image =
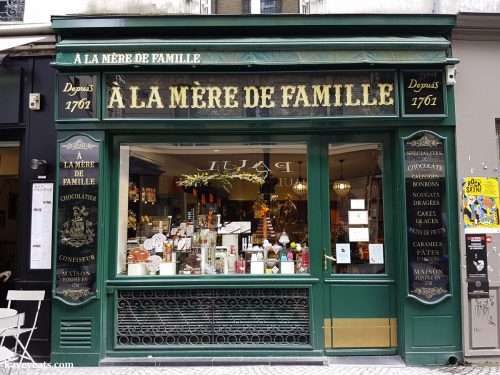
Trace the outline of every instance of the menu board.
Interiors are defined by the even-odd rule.
[[[53,183],[33,183],[32,190],[31,234],[30,255],[30,269],[51,269],[52,256],[52,231],[47,229],[48,224],[52,225],[53,203]]]
[[[59,185],[58,208],[58,224],[56,270],[56,295],[69,303],[82,303],[96,295],[96,288],[98,212],[99,155],[100,151],[99,142],[85,135],[76,135],[61,143],[59,149]]]
[[[446,208],[445,159],[445,151],[443,140],[431,132],[422,131],[415,134],[404,141],[404,156],[407,222],[407,235],[409,294],[415,298],[425,303],[433,303],[440,300],[449,293],[448,244],[448,224]]]

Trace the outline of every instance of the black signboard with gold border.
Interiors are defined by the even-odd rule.
[[[446,203],[446,153],[445,140],[434,133],[429,131],[421,131],[403,139],[404,153],[404,171],[406,196],[407,242],[408,280],[409,296],[425,304],[436,304],[450,295],[450,291],[448,239],[448,230],[449,226]]]
[[[442,70],[404,70],[400,72],[401,95],[402,93],[401,108],[402,117],[447,117],[446,92],[444,78],[444,74]]]
[[[100,119],[99,106],[100,94],[99,75],[90,73],[88,74],[57,74],[56,107],[56,121],[62,121],[66,120],[70,121],[79,120],[96,121]]]
[[[98,230],[98,220],[99,212],[98,207],[100,142],[86,135],[80,134],[59,142],[59,181],[57,233],[57,247],[55,281],[55,297],[60,299],[69,304],[82,304],[96,297]]]

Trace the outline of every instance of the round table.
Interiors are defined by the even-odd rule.
[[[4,318],[16,315],[17,314],[17,310],[8,308],[0,308],[0,318]]]

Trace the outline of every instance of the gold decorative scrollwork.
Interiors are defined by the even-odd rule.
[[[447,290],[446,290],[441,287],[435,287],[433,288],[417,288],[412,291],[414,294],[425,297],[427,299],[431,300],[434,296],[443,294],[447,293]]]
[[[83,151],[91,150],[96,147],[98,147],[98,145],[94,143],[87,143],[85,142],[80,138],[74,142],[63,145],[62,144],[62,148],[66,148],[68,150],[85,150]]]
[[[80,299],[85,298],[94,294],[88,289],[63,289],[63,290],[56,292],[66,298],[71,299],[75,301],[77,301]]]
[[[408,144],[414,147],[434,147],[442,144],[442,142],[437,140],[431,139],[427,136],[429,135],[424,135],[419,139],[408,142]]]

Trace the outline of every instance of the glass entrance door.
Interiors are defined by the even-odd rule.
[[[323,237],[324,314],[325,348],[327,353],[358,353],[363,350],[378,351],[382,354],[391,354],[397,351],[397,319],[395,297],[394,259],[395,255],[391,224],[396,215],[391,209],[391,192],[393,187],[389,137],[371,136],[365,139],[361,137],[351,137],[347,139],[336,138],[323,148],[328,161],[328,187],[325,179],[323,188],[329,191],[322,195],[329,197],[324,208],[330,225],[323,228],[326,233]]]

